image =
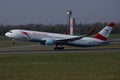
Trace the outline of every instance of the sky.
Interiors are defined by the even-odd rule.
[[[87,23],[104,22],[120,22],[120,0],[0,0],[0,24],[27,24],[31,23],[40,24],[38,23],[45,24],[67,24],[68,20],[68,18],[67,13],[66,15],[67,10],[72,10],[73,14],[71,15],[76,19],[76,23]]]

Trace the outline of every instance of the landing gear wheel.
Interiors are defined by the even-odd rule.
[[[54,50],[58,50],[58,47],[55,47]]]
[[[64,50],[64,47],[55,47],[54,50]]]
[[[12,45],[15,45],[16,44],[15,39],[12,39]]]

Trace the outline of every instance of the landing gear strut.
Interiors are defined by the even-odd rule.
[[[59,48],[57,43],[55,48],[54,46],[54,50],[64,50],[64,46],[63,48],[61,44]]]
[[[15,39],[12,39],[12,45],[15,45],[16,44]]]

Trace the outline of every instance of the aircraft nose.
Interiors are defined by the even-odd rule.
[[[5,33],[6,38],[7,37],[10,37],[10,33],[6,32],[8,33]]]
[[[8,37],[8,33],[4,33],[6,34],[4,35]]]

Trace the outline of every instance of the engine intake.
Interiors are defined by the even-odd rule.
[[[56,42],[52,39],[47,39],[45,40],[44,41],[44,45],[54,45],[55,43]]]

